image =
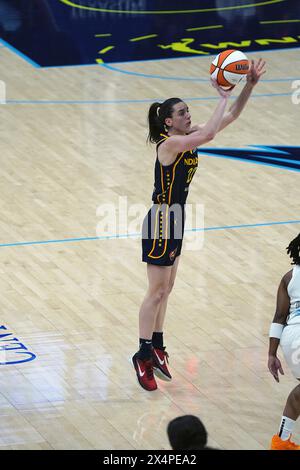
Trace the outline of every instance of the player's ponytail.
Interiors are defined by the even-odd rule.
[[[165,119],[172,117],[173,110],[173,106],[178,103],[183,101],[178,98],[170,98],[162,103],[156,102],[151,105],[149,109],[148,116],[149,132],[147,140],[152,143],[157,143],[161,138],[161,134],[169,131],[165,123]]]
[[[159,112],[161,107],[161,103],[157,102],[155,102],[150,106],[148,114],[148,120],[149,128],[148,141],[152,143],[157,143],[160,139],[160,133],[164,131],[164,126],[160,119]]]
[[[300,265],[300,232],[299,234],[296,238],[292,240],[287,248],[287,252],[289,255],[293,260],[292,264]]]

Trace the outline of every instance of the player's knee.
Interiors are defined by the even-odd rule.
[[[155,300],[156,298],[157,303],[159,303],[163,300],[165,299],[169,292],[169,285],[165,285],[163,284],[159,286],[158,286],[154,294]]]
[[[163,298],[166,299],[164,298],[168,297],[172,290],[174,285],[174,281],[171,281],[162,289],[163,293]]]

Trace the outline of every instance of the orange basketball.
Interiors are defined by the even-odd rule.
[[[210,67],[210,71],[211,77],[215,79],[220,86],[225,87],[230,87],[234,86],[240,82],[246,76],[250,69],[250,63],[245,54],[240,51],[236,50],[226,50],[217,55],[213,61]]]

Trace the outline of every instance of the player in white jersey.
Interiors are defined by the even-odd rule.
[[[279,382],[278,370],[282,375],[284,374],[281,363],[277,355],[277,350],[280,343],[286,362],[296,379],[300,381],[300,234],[287,246],[287,251],[293,261],[294,268],[286,273],[283,277],[278,288],[276,312],[270,328],[269,338],[270,336],[268,367],[275,380]],[[287,399],[280,425],[278,434],[274,435],[271,442],[271,449],[276,450],[300,450],[300,445],[297,445],[290,440],[295,423],[300,413],[300,384],[298,384],[290,393]]]

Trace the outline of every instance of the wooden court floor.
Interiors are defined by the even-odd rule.
[[[169,420],[181,414],[195,414],[202,419],[209,433],[209,445],[224,449],[266,449],[278,427],[286,397],[295,382],[287,368],[280,384],[275,383],[267,369],[268,328],[274,313],[277,284],[290,265],[284,249],[300,229],[299,201],[300,197],[299,172],[203,155],[189,195],[189,203],[203,207],[206,231],[189,232],[200,241],[201,250],[183,250],[174,291],[170,298],[165,333],[173,379],[171,383],[160,382],[157,392],[147,393],[138,386],[130,360],[138,345],[138,312],[146,287],[146,267],[140,260],[140,239],[131,235],[136,214],[129,211],[131,226],[118,216],[128,209],[148,208],[151,202],[153,179],[154,149],[145,143],[147,110],[151,102],[178,95],[190,105],[193,122],[205,122],[216,104],[216,95],[208,82],[195,79],[208,77],[209,57],[118,64],[117,71],[98,66],[37,69],[3,46],[0,50],[0,79],[5,82],[7,105],[0,105],[0,178],[1,182],[0,241],[1,330],[1,357],[16,364],[0,363],[0,449],[169,449],[165,428]],[[239,120],[221,133],[211,145],[218,147],[244,147],[248,145],[299,145],[299,105],[292,104],[292,78],[300,78],[300,63],[294,61],[296,49],[261,53],[268,65],[268,72]],[[109,238],[101,238],[99,226],[104,203],[116,208],[117,226]],[[33,361],[19,362],[28,351],[37,357]],[[298,423],[295,440],[300,436]]]

